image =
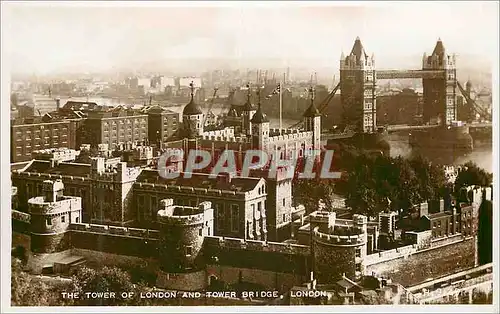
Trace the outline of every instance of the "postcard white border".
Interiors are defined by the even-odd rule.
[[[184,313],[193,312],[206,313],[223,312],[257,313],[265,311],[282,313],[331,312],[353,313],[364,312],[394,313],[403,312],[468,313],[492,313],[498,311],[499,301],[498,284],[499,228],[499,207],[497,201],[499,197],[498,183],[499,163],[499,131],[498,127],[499,117],[499,99],[498,95],[499,63],[498,40],[499,36],[498,15],[496,29],[477,36],[488,36],[488,40],[495,40],[497,49],[493,57],[494,67],[492,74],[493,110],[493,129],[494,213],[493,220],[494,250],[493,254],[495,291],[493,305],[432,305],[420,306],[416,305],[394,306],[289,306],[238,306],[222,307],[218,306],[176,307],[10,307],[10,252],[12,235],[11,230],[10,205],[10,129],[8,119],[10,115],[10,106],[5,105],[10,103],[10,70],[9,56],[3,52],[5,47],[12,38],[13,33],[8,30],[9,20],[8,7],[15,5],[46,6],[68,6],[73,7],[80,6],[125,7],[172,7],[179,6],[188,7],[205,6],[216,7],[237,6],[282,7],[299,6],[393,6],[397,4],[408,4],[408,2],[400,1],[385,2],[381,1],[366,2],[360,1],[338,1],[334,2],[310,1],[295,2],[237,1],[206,2],[202,1],[177,2],[147,1],[107,1],[95,2],[73,1],[69,2],[57,1],[27,1],[9,2],[1,1],[1,37],[2,43],[1,66],[1,88],[2,94],[1,119],[1,209],[1,271],[2,313],[52,313],[56,311],[60,313],[89,313],[96,312],[111,313],[115,312],[128,313],[140,312],[159,313]],[[452,5],[454,1],[437,1],[433,2],[425,2],[426,7],[438,4]],[[468,21],[457,21],[457,23],[468,23]]]

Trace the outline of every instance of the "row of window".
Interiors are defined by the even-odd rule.
[[[19,130],[14,133],[18,136],[23,135],[23,134],[30,135],[33,133],[38,134],[39,134],[43,131],[39,130],[35,130],[32,132],[32,130]],[[49,135],[51,130],[53,134],[59,132],[59,128],[55,127],[51,129],[44,129],[43,132]],[[63,133],[65,133],[68,131],[67,127],[62,127],[60,131]]]
[[[146,124],[146,120],[144,118],[142,119],[126,119],[115,121],[108,122],[104,121],[103,124],[103,126],[114,125],[133,124],[131,123],[134,122],[134,124],[144,125]]]
[[[46,225],[49,226],[53,225],[54,219],[55,218],[47,218],[46,221]],[[64,215],[60,217],[60,219],[61,223],[65,223],[66,221],[66,215],[65,217]],[[78,223],[79,223],[79,217],[76,217],[75,222]]]

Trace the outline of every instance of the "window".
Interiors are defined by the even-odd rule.
[[[201,227],[199,230],[199,236],[202,236],[202,232],[203,230]]]
[[[231,205],[231,230],[234,232],[238,232],[239,230],[239,205],[235,204]]]
[[[356,272],[360,272],[361,270],[361,264],[356,264],[355,269]]]
[[[61,216],[61,222],[64,223],[65,223],[65,216]]]
[[[361,257],[361,249],[356,249],[355,253],[355,257]]]
[[[186,249],[186,256],[190,256],[192,255],[193,247],[191,246],[187,246]]]
[[[286,200],[284,197],[282,200],[282,206],[285,206]]]
[[[46,220],[46,224],[49,226],[52,225],[52,219],[51,218],[47,218]]]
[[[78,223],[79,223],[79,217],[76,217],[75,222]]]

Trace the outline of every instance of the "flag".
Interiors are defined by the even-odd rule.
[[[266,97],[268,99],[269,99],[274,95],[280,94],[281,90],[281,83],[279,83],[276,88],[272,91],[273,92]]]

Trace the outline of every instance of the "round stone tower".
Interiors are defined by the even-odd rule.
[[[31,251],[34,253],[54,253],[63,251],[69,248],[69,242],[66,236],[70,223],[77,223],[81,222],[82,209],[80,197],[63,196],[64,185],[61,180],[52,181],[48,180],[43,182],[43,195],[29,199],[28,204],[29,211],[31,215]]]
[[[330,213],[328,224],[317,225],[312,231],[314,266],[315,272],[319,283],[333,283],[341,279],[343,275],[351,279],[360,278],[365,271],[363,261],[366,254],[367,224],[367,217],[360,215],[354,215],[352,220],[340,220],[335,218],[335,213]]]
[[[211,206],[211,202],[201,202],[198,207],[175,206],[172,199],[165,199],[160,201],[162,209],[158,211],[157,219],[160,225],[160,242],[159,246],[160,266],[160,271],[158,275],[157,286],[169,289],[190,290],[198,290],[203,289],[206,285],[206,281],[204,273],[204,265],[201,252],[203,241],[205,236],[212,236],[214,231],[213,224],[214,215]],[[172,276],[175,276],[176,280],[170,280]]]
[[[209,236],[213,235],[213,210],[211,207],[211,202],[203,202],[197,207],[175,206],[172,199],[165,199],[160,202],[163,209],[158,211],[158,220],[160,224],[160,229],[161,239],[160,250],[161,268],[166,271],[171,272],[184,272],[195,271],[199,269],[199,254],[202,247],[204,236]]]

